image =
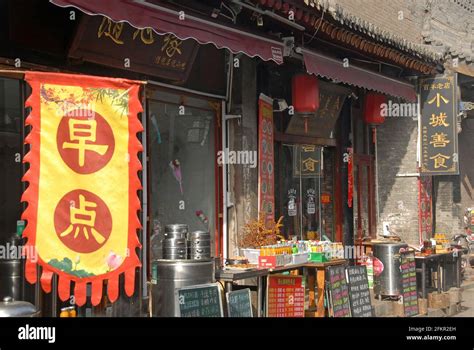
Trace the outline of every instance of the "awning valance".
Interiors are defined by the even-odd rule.
[[[243,53],[251,57],[257,56],[266,61],[272,60],[278,64],[283,63],[283,50],[284,44],[281,42],[208,20],[192,16],[186,13],[180,18],[180,13],[145,0],[92,1],[88,0],[50,0],[53,4],[63,7],[72,6],[90,15],[103,15],[116,22],[127,22],[135,28],[151,28],[160,35],[171,33],[183,40],[191,38],[202,44],[212,43],[218,48],[225,48],[234,53]]]
[[[375,72],[351,65],[345,67],[342,61],[319,54],[305,49],[300,49],[303,55],[306,68],[308,73],[317,75],[342,82],[348,84],[394,96],[403,98],[409,101],[416,101],[416,92],[414,86],[406,82],[391,78]]]

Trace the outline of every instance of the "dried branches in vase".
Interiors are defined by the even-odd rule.
[[[240,244],[241,248],[257,248],[263,246],[275,244],[280,240],[284,238],[281,233],[280,229],[283,225],[281,223],[283,216],[280,217],[276,223],[274,220],[265,222],[265,213],[261,212],[259,216],[259,219],[251,221],[244,226],[243,233]]]

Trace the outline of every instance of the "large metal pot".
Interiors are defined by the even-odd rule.
[[[383,242],[381,243],[377,243],[373,245],[374,265],[374,292],[376,295],[387,296],[397,296],[401,295],[401,283],[400,260],[400,249],[405,249],[409,246],[405,243]]]
[[[16,300],[21,299],[22,279],[21,273],[22,269],[22,260],[0,260],[0,300],[6,297],[11,297]]]
[[[28,302],[22,301],[16,301],[10,297],[3,298],[3,302],[0,302],[0,317],[40,317],[40,311],[36,309],[34,305]]]
[[[210,260],[206,261],[184,260],[154,260],[152,264],[153,281],[156,281],[152,288],[153,308],[153,315],[161,317],[179,317],[179,311],[176,307],[175,294],[175,289],[194,285],[210,283],[214,282],[214,261]]]

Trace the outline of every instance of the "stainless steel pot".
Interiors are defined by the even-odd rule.
[[[188,225],[184,224],[171,224],[165,226],[165,233],[182,233],[186,234],[188,231]]]
[[[376,295],[389,296],[397,296],[401,294],[401,283],[400,260],[400,249],[405,249],[409,246],[405,243],[384,242],[373,244],[374,258],[378,258],[379,262],[374,262],[374,292]],[[380,273],[377,273],[376,264],[379,264],[382,270]]]
[[[153,316],[174,317],[180,316],[175,299],[176,288],[208,283],[214,282],[214,261],[203,261],[183,260],[179,261],[165,260],[156,260],[152,262],[152,266],[153,280],[157,281],[152,287]]]
[[[0,317],[40,317],[40,311],[36,309],[34,305],[28,302],[22,301],[16,301],[10,297],[5,297],[1,303],[0,301]]]

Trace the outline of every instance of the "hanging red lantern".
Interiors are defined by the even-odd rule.
[[[317,77],[313,75],[303,74],[298,74],[293,76],[292,83],[292,100],[295,113],[299,114],[304,117],[305,127],[305,133],[307,133],[307,118],[314,114],[318,110],[320,101],[319,94],[319,86]]]
[[[365,98],[364,109],[364,119],[365,123],[379,125],[383,123],[385,119],[385,115],[382,115],[383,105],[387,103],[387,96],[379,93],[371,92],[366,94]]]

